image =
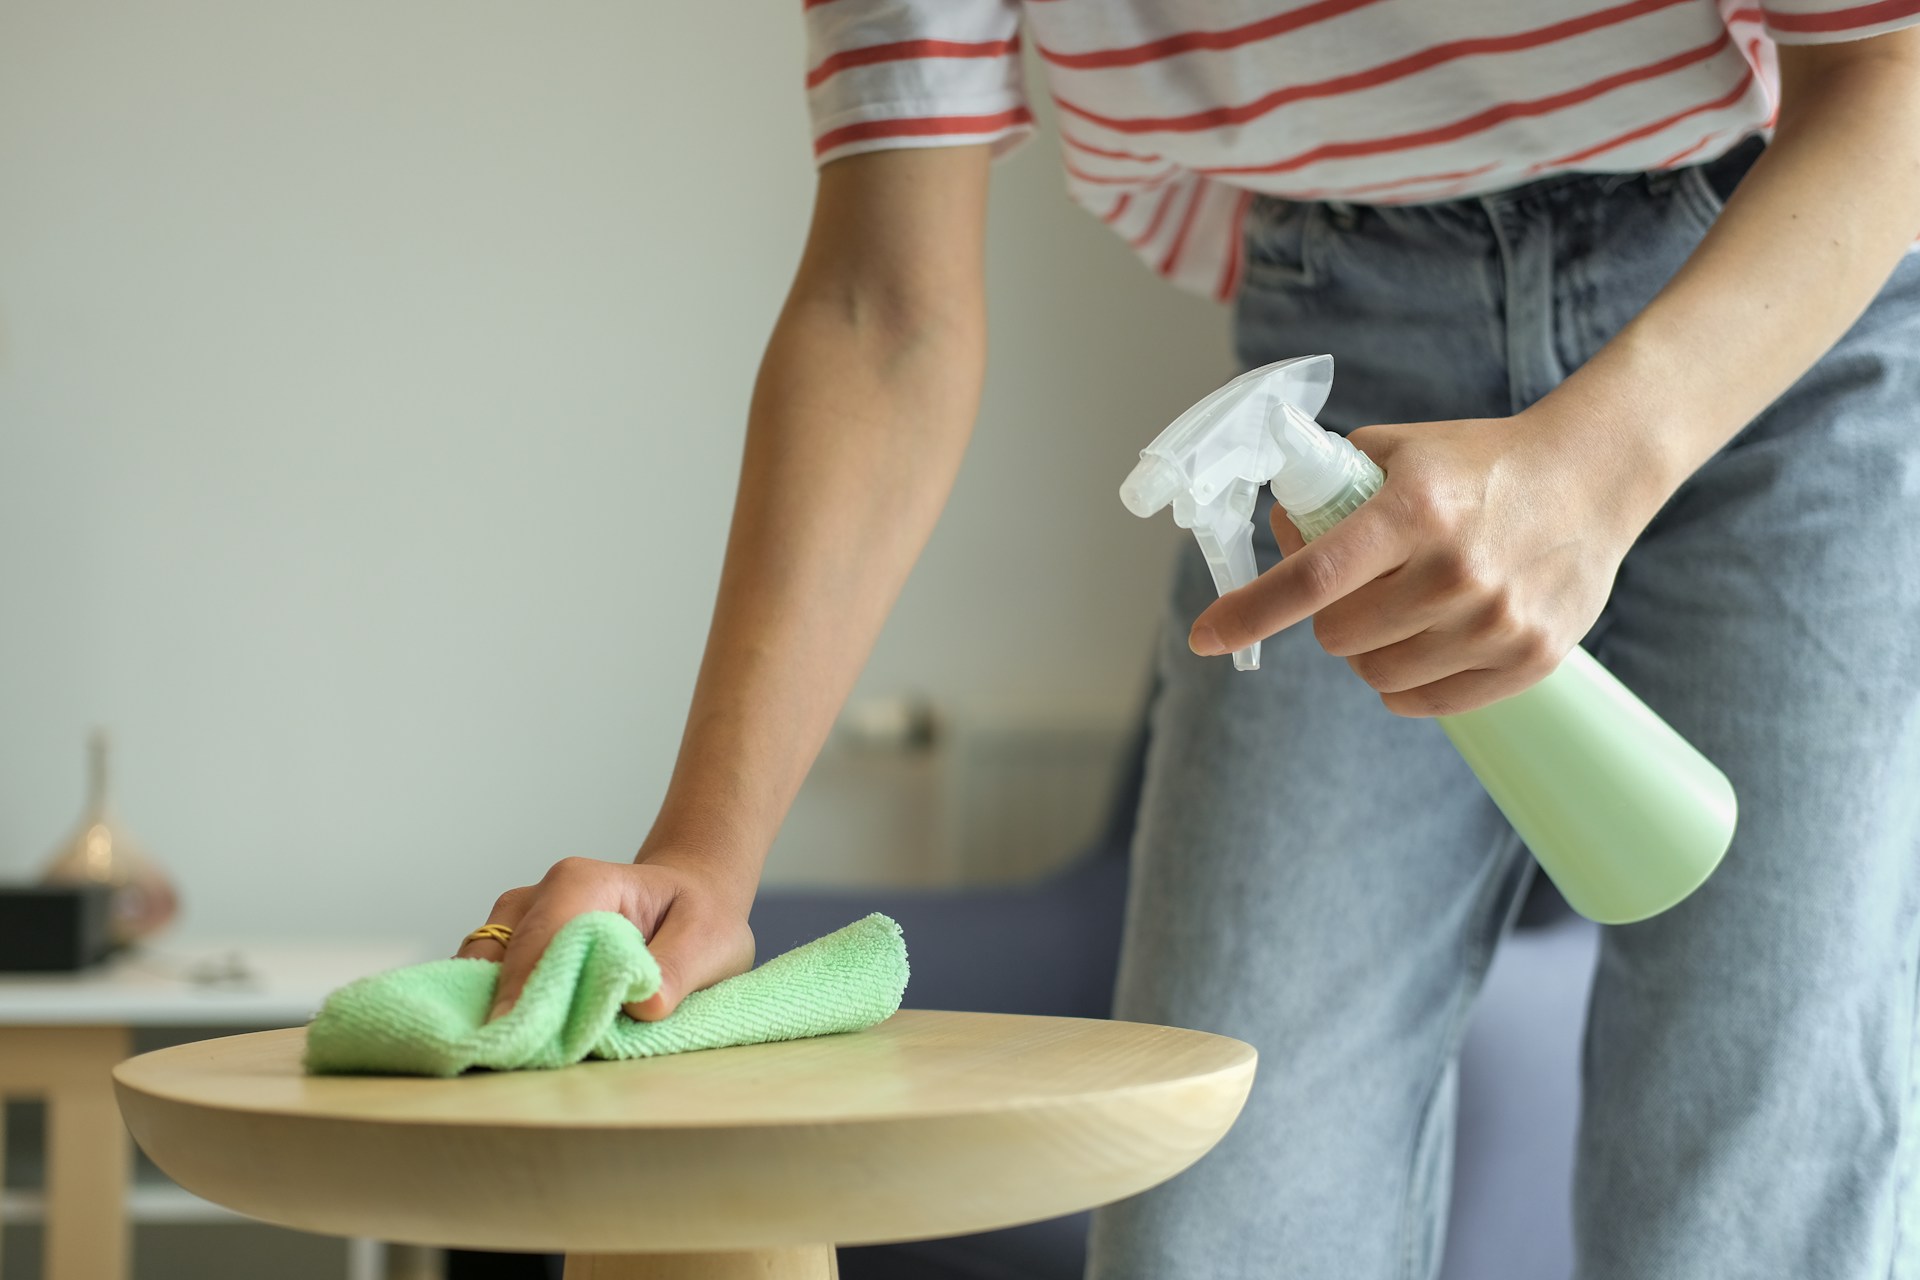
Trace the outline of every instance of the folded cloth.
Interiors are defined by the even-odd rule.
[[[510,1012],[488,1023],[500,962],[456,957],[404,967],[361,979],[332,992],[308,1028],[305,1064],[309,1073],[377,1073],[451,1077],[476,1066],[500,1070],[561,1067],[587,1058],[624,1059],[731,1045],[791,1039],[862,1029],[887,1018],[899,1007],[909,973],[900,925],[877,912],[711,987],[685,996],[672,1014],[660,1021],[638,1021],[623,1013],[622,1004],[646,999],[660,988],[660,971],[635,924],[617,912],[591,912],[567,922],[551,940]]]

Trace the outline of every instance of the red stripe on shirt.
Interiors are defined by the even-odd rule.
[[[861,122],[826,131],[815,140],[814,151],[817,156],[845,143],[882,138],[966,135],[988,133],[1014,126],[1032,124],[1032,116],[1026,107],[986,115],[898,118]]]
[[[1546,115],[1590,100],[1613,90],[1662,76],[1709,59],[1732,44],[1730,35],[1724,28],[1714,40],[1676,55],[1618,73],[1565,92],[1531,100],[1504,103],[1449,124],[1403,134],[1346,142],[1328,143],[1280,161],[1260,165],[1204,167],[1197,171],[1210,174],[1276,173],[1292,171],[1323,160],[1352,158],[1442,144],[1481,132],[1509,120]]]
[[[1157,173],[1146,175],[1131,174],[1120,176],[1091,174],[1076,167],[1071,161],[1063,160],[1063,168],[1073,178],[1082,182],[1103,185],[1123,184],[1136,187],[1150,185],[1162,181],[1173,174],[1177,170],[1169,168]]]
[[[811,9],[830,2],[830,0],[803,0],[803,11]]]
[[[1063,110],[1115,131],[1125,133],[1200,131],[1247,122],[1296,101],[1341,95],[1375,87],[1464,57],[1521,51],[1564,40],[1693,0],[1630,0],[1626,3],[1528,31],[1448,42],[1367,69],[1313,83],[1290,85],[1243,104],[1170,117],[1114,117],[1101,114],[1056,96],[1055,100]]]
[[[1143,248],[1155,238],[1173,199],[1179,188],[1175,186],[1168,186],[1164,191],[1146,228],[1139,236],[1130,241],[1131,246],[1137,250]]]
[[[1247,211],[1253,198],[1253,192],[1243,190],[1238,197],[1228,230],[1229,250],[1223,272],[1215,292],[1216,300],[1224,302],[1233,297],[1240,272],[1243,247],[1244,227]]]
[[[1116,223],[1125,213],[1129,207],[1132,193],[1128,192],[1122,192],[1113,207],[1101,219],[1108,224]]]
[[[1500,162],[1492,162],[1475,168],[1428,175],[1414,176],[1350,186],[1312,189],[1290,193],[1287,198],[1300,200],[1345,199],[1406,187],[1438,182],[1466,182],[1497,169]]]
[[[1710,133],[1691,145],[1658,162],[1652,167],[1658,171],[1674,167],[1684,160],[1698,153],[1719,137],[1723,131]]]
[[[1792,14],[1770,9],[1766,10],[1766,20],[1774,29],[1784,32],[1833,32],[1898,20],[1920,14],[1920,0],[1876,0],[1876,2],[1828,12],[1808,14]]]
[[[1136,65],[1196,50],[1223,50],[1268,38],[1340,16],[1375,3],[1380,0],[1321,0],[1303,7],[1238,27],[1223,30],[1179,33],[1135,46],[1070,53],[1035,44],[1041,57],[1054,65],[1075,69],[1099,68]]]
[[[1159,274],[1172,275],[1207,189],[1205,183],[1192,183],[1193,196],[1179,225],[1168,251],[1158,266]]]
[[[1158,154],[1146,154],[1106,148],[1087,143],[1061,130],[1060,137],[1065,144],[1074,149],[1090,154],[1107,158],[1156,163],[1164,158]]]
[[[1015,38],[983,42],[965,42],[931,39],[918,39],[844,50],[829,56],[806,73],[805,86],[810,90],[844,69],[881,63],[929,58],[968,58],[999,57],[1017,52],[1020,42]]]
[[[1602,142],[1534,166],[1534,171],[1562,168],[1588,159],[1597,154],[1657,133],[1668,127],[1692,116],[1727,107],[1738,101],[1747,91],[1753,80],[1752,69],[1743,65],[1743,73],[1740,80],[1730,92],[1709,102],[1705,102],[1641,126]]]

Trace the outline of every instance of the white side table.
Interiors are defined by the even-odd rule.
[[[130,1186],[131,1146],[116,1105],[110,1069],[133,1054],[133,1032],[138,1027],[282,1028],[305,1025],[331,990],[360,976],[435,957],[417,944],[389,941],[240,940],[216,942],[161,942],[122,953],[103,965],[78,974],[0,975],[0,1097],[42,1097],[47,1107],[45,1195],[0,1197],[0,1222],[42,1218],[45,1225],[45,1280],[126,1280],[130,1272],[129,1223],[241,1219],[172,1185]],[[372,1242],[356,1242],[350,1254],[355,1280],[369,1280],[379,1265],[379,1248]]]

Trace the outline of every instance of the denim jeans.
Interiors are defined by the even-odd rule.
[[[1678,488],[1633,546],[1585,646],[1730,776],[1742,805],[1735,842],[1715,876],[1686,902],[1651,921],[1606,929],[1588,1006],[1574,1208],[1579,1280],[1864,1280],[1917,1275],[1915,1031],[1920,909],[1920,260],[1910,256],[1839,345]],[[1242,1119],[1213,1153],[1167,1184],[1096,1213],[1089,1275],[1096,1280],[1400,1280],[1437,1270],[1448,1190],[1457,1050],[1472,1001],[1535,866],[1433,721],[1397,717],[1301,624],[1267,641],[1257,673],[1187,651],[1187,626],[1215,595],[1202,558],[1189,547],[1168,599],[1115,1016],[1217,1031],[1255,1044],[1261,1065]],[[1482,198],[1397,208],[1255,201],[1235,338],[1245,366],[1323,350],[1337,357],[1328,427],[1508,415],[1539,399],[1648,302],[1700,240],[1737,175],[1724,164],[1651,175],[1565,175]],[[1277,562],[1264,490],[1255,528],[1262,569]]]

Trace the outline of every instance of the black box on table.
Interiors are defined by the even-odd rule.
[[[56,885],[0,883],[0,973],[70,972],[88,968],[105,958],[113,949],[110,925],[113,888],[103,884]]]

